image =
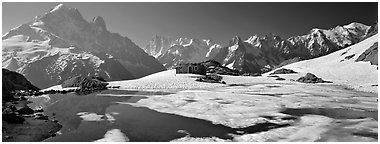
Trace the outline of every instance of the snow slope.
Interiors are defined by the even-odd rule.
[[[302,61],[281,67],[291,69],[295,71],[300,72],[298,75],[282,75],[280,76],[296,79],[300,76],[305,74],[309,72],[314,74],[319,77],[325,80],[333,81],[334,84],[345,85],[359,90],[375,92],[377,93],[378,77],[378,65],[371,65],[371,63],[367,61],[357,61],[358,57],[364,52],[372,46],[377,45],[378,39],[378,33],[361,42],[341,50],[335,52],[328,55],[313,59]]]
[[[176,74],[175,69],[171,70],[169,70],[153,74],[139,79],[122,81],[115,81],[109,82],[111,86],[115,85],[116,86],[122,86],[119,88],[124,89],[152,89],[156,90],[163,89],[185,89],[204,88],[208,88],[225,86],[222,84],[218,84],[204,83],[195,81],[196,77],[198,77],[201,75],[191,74]]]

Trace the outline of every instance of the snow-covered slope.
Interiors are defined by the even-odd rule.
[[[145,90],[150,89],[154,90],[165,89],[185,89],[206,88],[211,88],[224,86],[223,84],[215,83],[209,83],[199,82],[195,81],[196,78],[200,76],[201,75],[189,74],[176,74],[175,69],[171,69],[173,70],[169,70],[161,72],[160,72],[141,78],[133,80],[117,81],[115,81],[109,82],[111,86],[121,86],[121,89],[143,89]]]
[[[282,68],[289,68],[300,73],[296,75],[280,75],[283,77],[287,77],[295,79],[302,75],[309,72],[314,74],[319,77],[325,80],[333,81],[334,84],[339,84],[344,85],[360,90],[368,91],[377,92],[378,78],[378,67],[377,63],[378,51],[378,34],[376,34],[354,45],[327,55],[313,59],[302,61],[288,65],[287,65]]]
[[[45,88],[76,75],[99,75],[104,77],[109,80],[117,80],[137,78],[166,69],[155,58],[148,55],[129,39],[118,34],[109,32],[106,27],[106,24],[103,18],[99,16],[95,17],[92,22],[87,22],[82,16],[77,9],[67,7],[63,4],[59,4],[51,10],[40,16],[35,17],[32,21],[21,25],[11,30],[2,37],[2,62],[3,67],[23,74],[34,84],[41,88]]]
[[[370,27],[359,23],[352,23],[344,26],[340,26],[327,30],[314,28],[306,35],[290,37],[289,39],[283,39],[279,36],[273,34],[269,34],[263,37],[259,37],[256,35],[252,36],[245,40],[242,40],[239,36],[234,37],[228,45],[222,48],[218,54],[212,59],[216,60],[225,66],[228,66],[233,69],[238,70],[243,73],[250,72],[264,72],[268,69],[270,69],[286,60],[295,58],[306,59],[314,58],[328,54],[358,42],[365,36]]]
[[[155,35],[149,43],[144,49],[147,53],[155,57],[167,68],[171,68],[177,64],[183,62],[187,63],[191,63],[200,62],[208,60],[214,56],[218,53],[221,47],[219,44],[214,43],[210,40],[202,39],[203,40],[192,38],[181,38],[175,39],[168,37]]]

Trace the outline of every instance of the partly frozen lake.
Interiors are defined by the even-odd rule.
[[[135,107],[126,103],[134,103],[141,99],[145,98],[151,95],[166,95],[171,93],[159,92],[127,91],[107,90],[102,92],[86,95],[66,94],[64,95],[60,94],[50,95],[48,97],[33,98],[34,103],[29,104],[32,107],[45,107],[45,113],[55,120],[56,118],[63,127],[57,136],[46,140],[47,141],[56,141],[60,142],[71,141],[75,142],[86,141],[94,141],[103,138],[107,131],[117,129],[125,135],[131,141],[168,141],[186,136],[201,137],[208,137],[213,136],[225,139],[233,139],[229,134],[239,134],[256,132],[278,127],[287,126],[269,123],[243,128],[233,128],[219,124],[213,124],[209,121],[166,113],[162,113],[143,107]]]
[[[231,86],[222,88],[167,91],[108,90],[87,95],[65,94],[48,95],[32,98],[33,103],[29,104],[33,108],[44,107],[45,114],[53,119],[57,119],[63,126],[57,136],[44,140],[57,142],[72,141],[162,141],[198,141],[202,140],[229,141],[377,141],[377,107],[376,94],[360,92],[333,86],[314,85],[310,86],[304,85],[278,84],[258,84],[254,85]]]

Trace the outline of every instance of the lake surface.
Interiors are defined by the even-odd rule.
[[[106,132],[113,129],[118,129],[128,137],[130,141],[168,141],[186,136],[197,137],[216,137],[224,139],[229,139],[233,138],[228,134],[233,134],[254,133],[280,127],[289,126],[270,123],[264,123],[244,128],[231,128],[220,124],[216,125],[207,120],[185,117],[177,115],[165,113],[161,113],[144,107],[135,107],[129,104],[152,95],[167,95],[171,93],[161,92],[131,91],[108,90],[98,93],[94,93],[86,95],[77,95],[73,93],[69,94],[58,94],[32,98],[33,103],[29,104],[32,108],[44,107],[45,113],[52,119],[58,120],[63,126],[59,134],[55,137],[50,138],[44,141],[53,142],[59,142],[76,141],[74,142],[94,141],[103,138]],[[85,120],[81,117],[84,113],[91,114],[94,118],[91,120]]]

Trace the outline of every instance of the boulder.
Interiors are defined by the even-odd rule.
[[[215,74],[209,74],[211,75],[207,75],[202,77],[200,77],[195,80],[201,82],[216,83],[224,83],[222,82],[226,83],[223,81],[223,82],[221,81],[223,77]]]
[[[298,79],[297,80],[298,82],[307,83],[333,83],[330,81],[326,81],[320,78],[319,78],[313,74],[311,73],[307,73],[305,76],[301,77]]]
[[[279,69],[268,75],[281,74],[287,74],[298,73],[290,69],[281,68],[283,69]]]
[[[279,77],[274,80],[280,80],[281,81],[286,79],[284,78]]]
[[[34,110],[28,107],[24,107],[16,111],[20,114],[23,115],[29,115],[34,113]]]

